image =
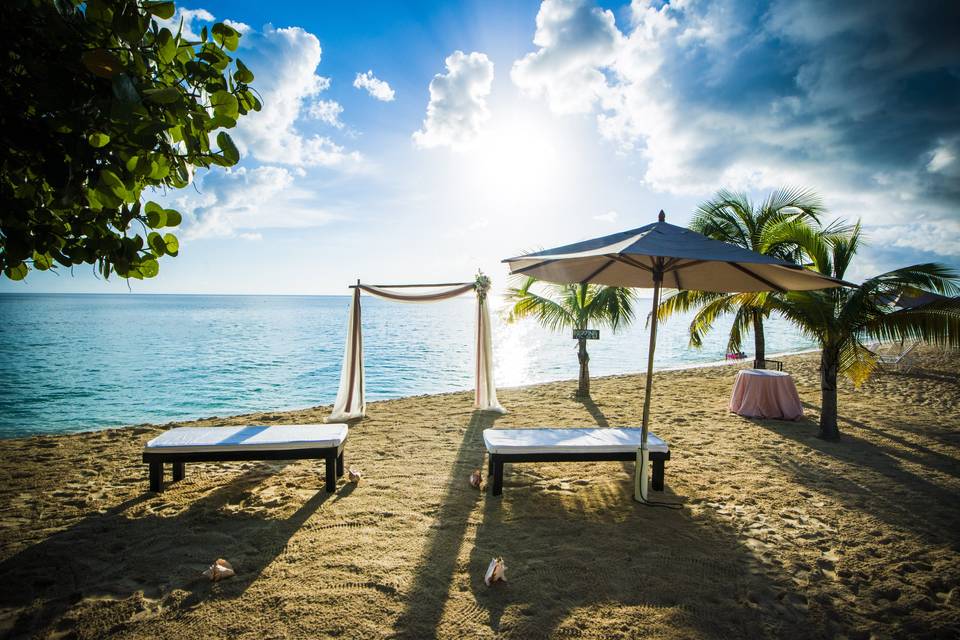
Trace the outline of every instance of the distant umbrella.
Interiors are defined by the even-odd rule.
[[[635,229],[504,260],[513,274],[521,274],[556,283],[584,283],[654,289],[651,320],[646,382],[642,421],[642,443],[635,495],[638,500],[647,501],[647,445],[654,356],[657,330],[657,311],[662,287],[715,292],[740,292],[812,290],[844,286],[848,283],[825,276],[790,262],[767,256],[727,243],[709,238],[691,230],[666,223],[664,211],[659,212],[658,222]]]

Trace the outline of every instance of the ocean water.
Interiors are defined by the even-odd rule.
[[[344,296],[274,296],[4,294],[0,296],[0,437],[67,432],[150,422],[161,423],[204,417],[292,409],[332,403],[338,386],[350,297]],[[368,400],[472,389],[474,300],[468,296],[435,304],[410,305],[363,297],[363,322]],[[495,379],[499,388],[576,377],[578,372],[575,344],[568,331],[556,335],[529,321],[507,325],[497,314],[499,303],[493,299]],[[644,370],[648,336],[644,323],[650,300],[640,300],[641,320],[616,335],[601,328],[601,340],[589,342],[591,374],[596,376]],[[729,322],[720,323],[702,350],[690,349],[686,332],[689,317],[675,317],[660,327],[655,366],[660,369],[723,359]],[[766,329],[768,353],[802,350],[813,346],[782,319],[771,319]]]

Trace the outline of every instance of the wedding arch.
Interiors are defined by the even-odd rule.
[[[487,300],[491,279],[480,272],[473,282],[432,284],[364,285],[358,280],[356,285],[351,285],[353,296],[348,318],[346,343],[339,388],[331,415],[326,418],[326,422],[341,422],[366,416],[365,386],[360,291],[393,301],[409,303],[428,303],[449,299],[473,291],[476,295],[477,304],[476,308],[475,343],[476,356],[475,369],[475,393],[474,406],[480,410],[507,413],[497,400],[493,374],[491,321]],[[411,288],[431,290],[427,293],[410,294],[402,291]]]

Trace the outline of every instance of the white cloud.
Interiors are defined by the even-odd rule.
[[[960,138],[947,141],[941,141],[934,150],[930,152],[929,160],[926,166],[927,171],[933,173],[938,173],[953,177],[960,177],[960,163],[957,162],[957,157],[960,152]]]
[[[872,227],[869,231],[867,240],[873,245],[878,246],[904,248],[933,253],[940,256],[960,256],[960,222],[953,220],[922,222],[915,224]]]
[[[161,27],[166,27],[175,35],[180,31],[182,22],[182,29],[181,34],[183,38],[192,41],[200,41],[199,33],[200,27],[194,23],[205,22],[212,22],[216,19],[210,12],[204,9],[200,9],[192,10],[178,7],[175,13],[170,19],[166,20],[154,17],[154,21]]]
[[[386,81],[376,78],[371,69],[364,73],[357,73],[353,85],[356,89],[363,89],[367,91],[369,95],[378,100],[387,102],[395,100],[395,92]]]
[[[248,50],[243,59],[256,76],[254,86],[263,97],[263,109],[259,112],[252,112],[241,119],[236,130],[236,141],[242,152],[248,152],[258,161],[303,167],[318,166],[347,168],[357,166],[362,159],[359,153],[347,151],[330,138],[302,131],[297,123],[303,115],[315,117],[335,126],[339,123],[340,105],[335,102],[319,99],[320,94],[330,86],[330,79],[315,73],[321,60],[321,46],[316,36],[298,27],[277,28],[267,25],[263,31],[248,33]]]
[[[308,112],[310,116],[334,127],[340,129],[344,127],[343,123],[339,118],[344,109],[339,103],[333,100],[319,100],[310,105]]]
[[[300,228],[321,226],[335,217],[311,204],[315,194],[297,187],[294,172],[288,168],[267,165],[251,169],[243,167],[205,173],[198,182],[197,190],[184,192],[174,200],[174,205],[185,214],[184,237],[188,239],[215,237],[236,237],[251,240],[259,239],[258,229],[275,228]]]
[[[601,69],[612,64],[624,39],[616,26],[613,13],[591,5],[584,0],[544,0],[536,17],[536,31],[533,42],[540,50],[528,54],[512,66],[511,79],[527,94],[536,97],[545,97],[553,110],[559,113],[582,113],[590,111],[598,98],[605,93],[607,82]]]
[[[474,52],[467,55],[458,50],[445,59],[447,73],[435,75],[429,86],[430,98],[422,128],[413,134],[413,140],[417,147],[424,148],[446,146],[456,149],[466,148],[475,140],[483,125],[490,117],[487,100],[490,93],[494,74],[494,66],[485,53]]]
[[[901,2],[878,2],[874,12],[849,4],[834,12],[818,0],[774,3],[767,9],[731,0],[658,2],[633,0],[626,23],[618,27],[613,14],[589,0],[544,0],[538,13],[532,51],[515,61],[510,78],[526,94],[539,97],[557,114],[586,113],[595,115],[598,133],[623,154],[636,154],[643,162],[643,182],[653,190],[702,197],[724,186],[755,191],[798,184],[818,189],[834,213],[886,228],[878,235],[896,247],[960,256],[956,242],[920,240],[926,232],[955,233],[960,147],[954,134],[957,115],[945,106],[957,78],[944,68],[958,48],[942,31],[934,10],[915,14]],[[941,74],[941,94],[925,88],[933,74]],[[907,222],[928,224],[921,233],[909,232]]]
[[[594,215],[593,219],[601,222],[612,223],[616,222],[618,218],[618,212],[612,210],[602,214]]]
[[[228,19],[225,19],[223,22],[237,31],[241,34],[246,34],[252,31],[252,27],[251,27],[245,23]]]

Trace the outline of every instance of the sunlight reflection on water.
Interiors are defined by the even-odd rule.
[[[349,298],[337,296],[298,297],[290,296],[8,295],[0,295],[0,437],[117,426],[142,422],[165,422],[201,417],[299,408],[331,403],[338,387]],[[431,305],[403,305],[364,296],[364,340],[368,398],[372,400],[473,388],[474,300],[468,296]],[[495,379],[499,387],[575,378],[579,370],[570,330],[554,335],[530,320],[507,325],[498,312],[503,303],[493,298]],[[638,371],[644,368],[648,335],[642,320],[615,336],[601,328],[601,340],[589,342],[591,374],[595,376]],[[656,357],[657,368],[723,360],[729,321],[719,323],[700,352],[687,347],[687,318],[676,318],[661,326]],[[800,350],[812,346],[783,320],[772,319],[766,327],[768,352]],[[644,320],[649,299],[638,302]]]

